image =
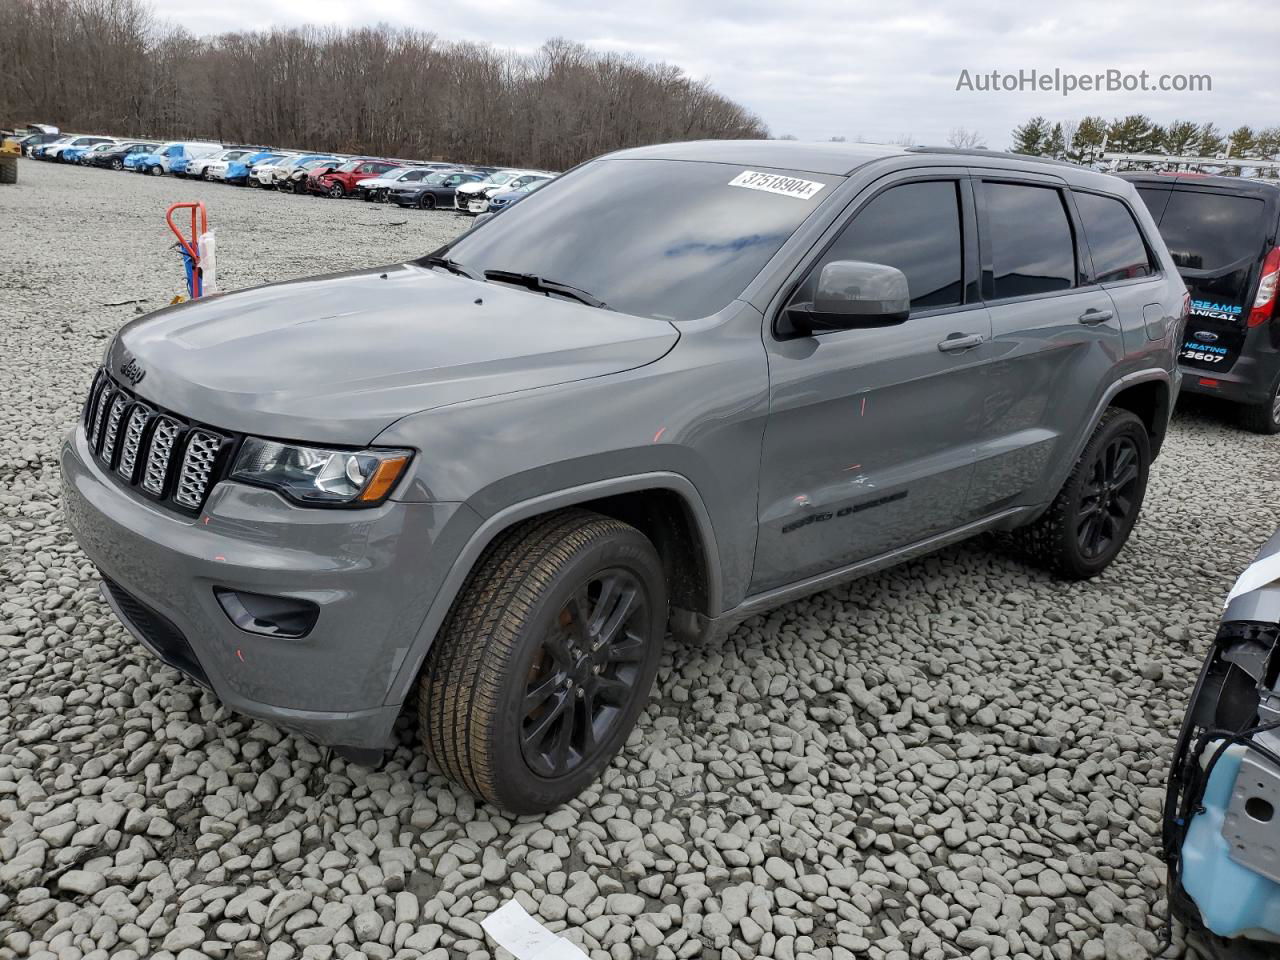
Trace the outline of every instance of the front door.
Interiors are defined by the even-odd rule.
[[[792,299],[806,301],[825,262],[855,260],[893,265],[908,277],[912,315],[900,324],[781,339],[773,328],[764,331],[770,371],[770,407],[760,472],[758,545],[751,592],[761,592],[870,558],[962,524],[973,461],[977,419],[984,390],[982,370],[990,358],[990,320],[977,296],[976,239],[968,180],[952,171],[941,177],[902,176],[881,181],[856,208],[829,245],[811,262]]]

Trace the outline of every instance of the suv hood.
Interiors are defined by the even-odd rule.
[[[607,311],[497,283],[480,283],[436,269],[402,264],[258,287],[166,308],[128,323],[110,343],[106,360],[110,373],[144,399],[212,427],[282,439],[356,446],[366,445],[395,420],[418,411],[479,398],[623,372],[660,359],[680,338],[672,323]]]

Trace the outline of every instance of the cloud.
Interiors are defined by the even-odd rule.
[[[810,0],[803,4],[758,0],[653,0],[610,7],[595,0],[365,0],[357,4],[338,0],[228,0],[194,9],[186,0],[154,0],[158,15],[198,33],[314,23],[356,26],[383,23],[432,31],[444,39],[468,40],[526,51],[557,35],[601,48],[674,63],[756,112],[774,132],[812,140],[839,136],[886,141],[909,135],[918,142],[940,143],[958,125],[979,131],[993,148],[1007,147],[1012,127],[1035,113],[1066,121],[1097,112],[1108,117],[1144,111],[1161,123],[1176,119],[1217,122],[1222,128],[1280,123],[1280,97],[1275,90],[1275,42],[1274,11],[1270,0],[1238,0],[1227,14],[1214,5],[1176,0],[1154,11],[1104,0],[1049,5],[983,0],[961,6],[933,0],[895,0],[893,4]],[[972,74],[1056,69],[1090,75],[1113,69],[1135,73],[1212,75],[1212,92],[1079,92],[1067,97],[1049,91],[973,92],[955,90],[962,69]]]

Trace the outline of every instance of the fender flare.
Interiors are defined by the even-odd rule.
[[[710,611],[719,612],[722,603],[721,573],[717,542],[709,513],[696,486],[684,475],[664,470],[592,482],[544,494],[510,505],[483,519],[453,562],[414,637],[411,645],[395,671],[384,704],[400,704],[408,696],[444,620],[479,558],[497,536],[512,525],[532,517],[608,496],[654,489],[671,491],[680,496],[690,510],[703,544],[707,582],[707,602]]]
[[[1164,383],[1169,390],[1169,401],[1168,408],[1165,412],[1166,417],[1171,415],[1176,398],[1173,391],[1172,377],[1169,371],[1161,368],[1149,368],[1127,374],[1111,383],[1097,404],[1090,419],[1088,430],[1082,432],[1074,444],[1069,458],[1064,458],[1062,464],[1053,478],[1051,502],[1061,488],[1071,470],[1079,459],[1105,413],[1117,395],[1126,389],[1140,383],[1156,381]],[[1050,503],[1046,503],[1042,506],[1047,509]]]

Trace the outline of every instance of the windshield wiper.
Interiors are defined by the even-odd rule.
[[[532,273],[524,273],[502,270],[485,270],[484,279],[521,285],[531,290],[564,295],[595,308],[610,309],[606,303],[588,292],[574,286],[548,279]]]
[[[485,276],[453,259],[439,256],[426,256],[421,262],[428,266],[440,267],[478,282],[485,282]]]

